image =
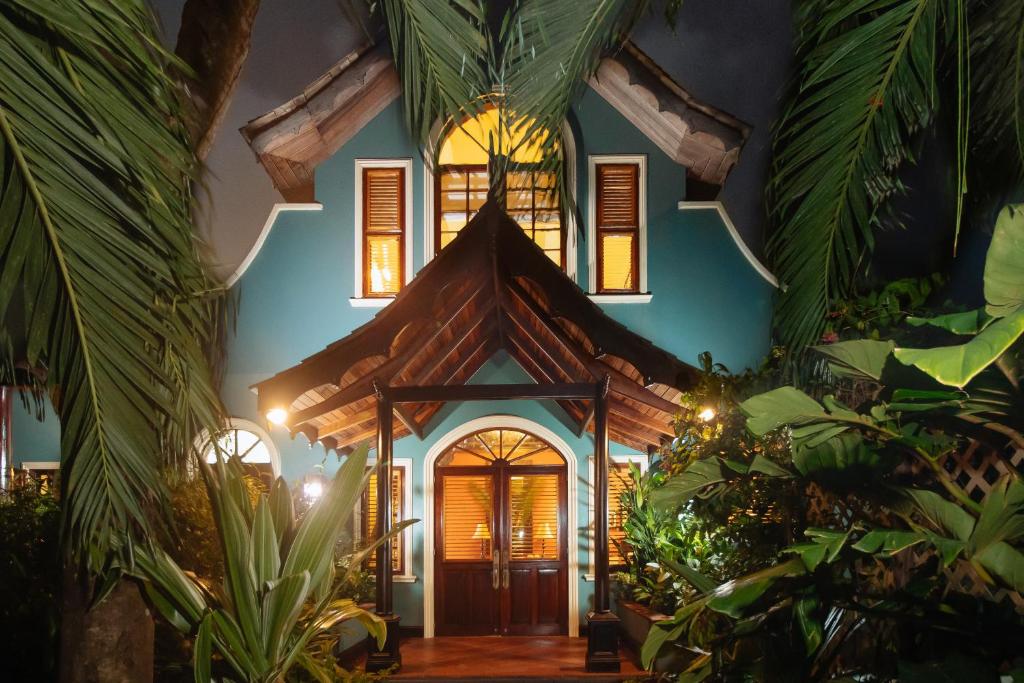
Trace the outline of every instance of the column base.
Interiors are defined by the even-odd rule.
[[[619,642],[619,629],[620,619],[612,612],[592,612],[587,614],[588,634],[588,643],[586,659],[586,672],[620,672]]]
[[[381,615],[381,619],[385,622],[386,630],[386,641],[383,648],[378,648],[376,639],[370,635],[367,639],[367,656],[365,671],[371,673],[389,670],[393,673],[401,669],[400,636],[400,617],[396,615]]]

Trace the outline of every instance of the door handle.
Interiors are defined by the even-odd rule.
[[[492,551],[493,558],[492,563],[492,587],[495,591],[499,589],[499,570],[501,563],[501,550],[494,548]]]
[[[510,552],[506,552],[503,563],[502,576],[502,580],[503,588],[507,590],[509,588],[510,580],[509,557]]]

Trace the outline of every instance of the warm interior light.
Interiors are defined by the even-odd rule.
[[[323,483],[318,479],[312,479],[307,481],[303,485],[303,495],[310,500],[317,500],[323,495]]]
[[[266,413],[266,419],[271,423],[275,425],[280,425],[284,424],[287,418],[288,414],[287,410],[283,408],[273,408]]]
[[[706,407],[698,413],[697,417],[701,420],[705,422],[711,421],[715,418],[716,414],[715,410],[710,407]]]

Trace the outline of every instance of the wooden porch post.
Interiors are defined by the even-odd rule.
[[[376,549],[376,613],[384,620],[387,631],[387,638],[383,648],[378,648],[376,639],[371,636],[367,640],[368,651],[366,672],[377,672],[401,665],[399,616],[393,612],[393,569],[391,559],[392,542],[388,539]],[[393,464],[393,405],[388,388],[375,379],[373,384],[377,399],[377,502],[377,531],[379,539],[390,533],[392,518],[391,491]]]
[[[608,396],[610,377],[606,375],[595,387],[594,404],[594,464],[595,480],[593,484],[595,491],[594,539],[595,547],[595,582],[594,611],[587,615],[588,629],[588,647],[585,666],[588,671],[616,672],[620,670],[618,639],[619,618],[609,610],[608,527]]]

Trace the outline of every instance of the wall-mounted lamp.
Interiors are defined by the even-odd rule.
[[[286,422],[288,415],[288,411],[284,408],[279,407],[270,409],[267,413],[265,417],[271,424],[278,425],[282,425]]]
[[[304,478],[302,486],[302,492],[303,496],[310,504],[314,503],[322,497],[325,491],[326,485],[326,479],[322,471],[322,467],[318,465],[315,472],[308,475]]]
[[[700,411],[697,416],[701,421],[708,422],[712,420],[716,417],[716,411],[711,407],[706,407]]]

